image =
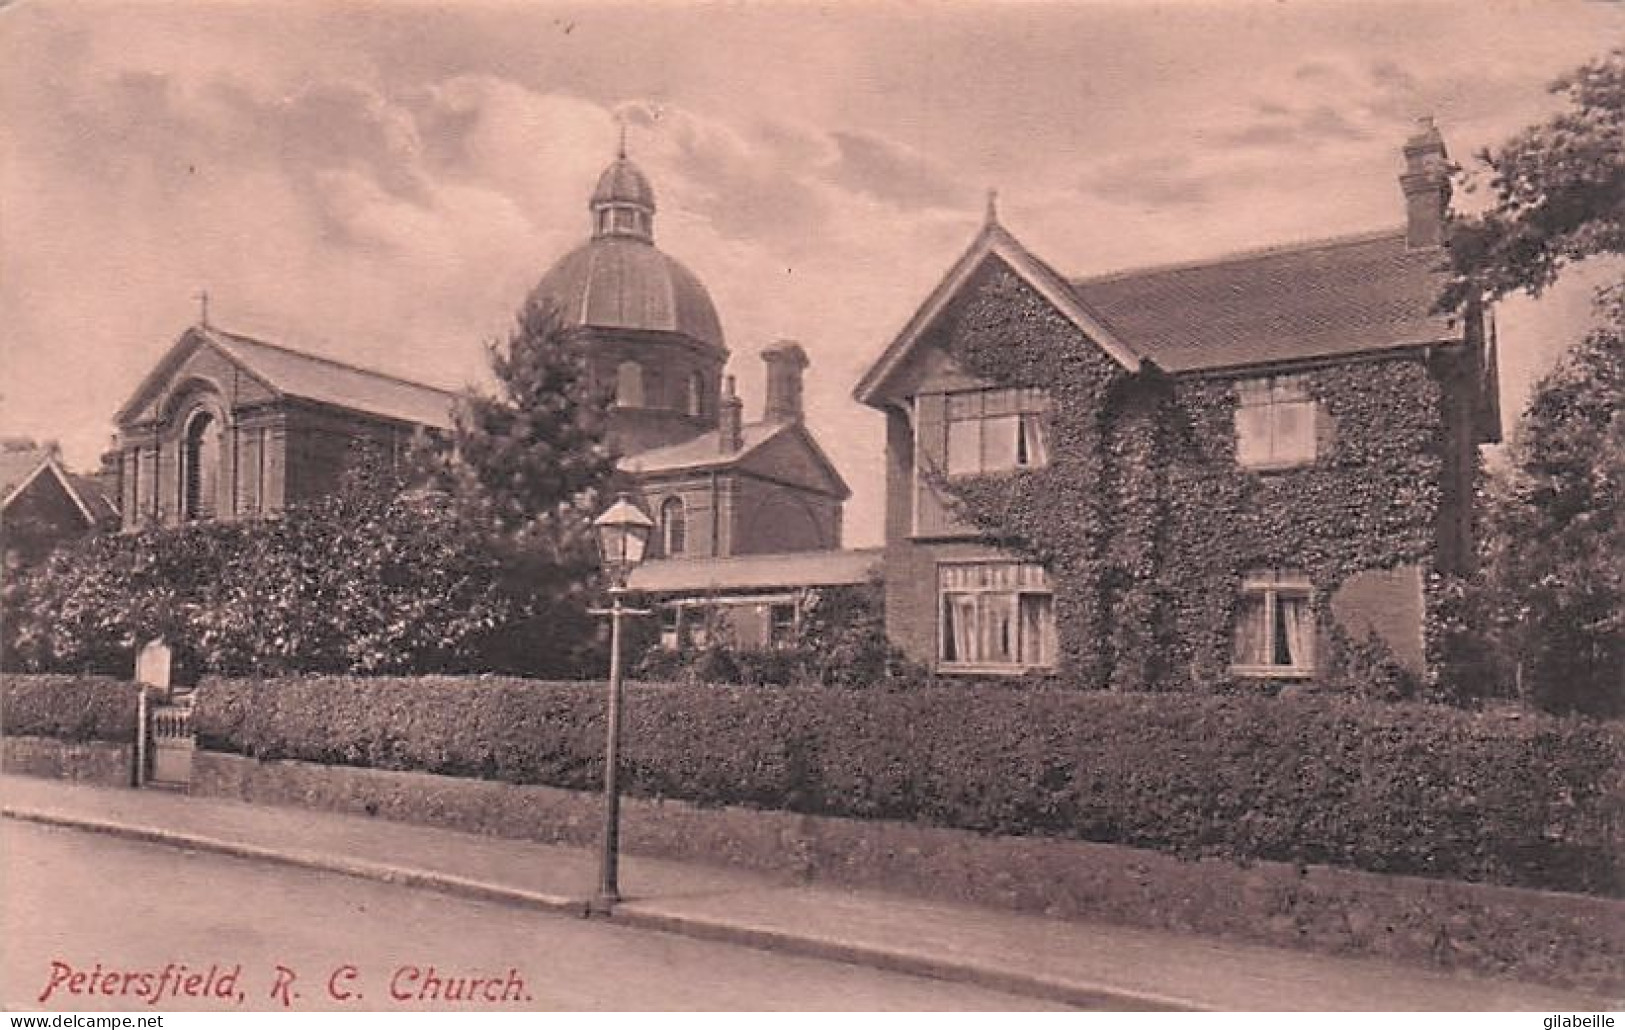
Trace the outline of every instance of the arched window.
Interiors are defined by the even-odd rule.
[[[703,373],[696,371],[690,374],[688,382],[687,409],[689,416],[697,418],[704,416],[704,388],[705,382]]]
[[[641,408],[645,406],[645,398],[643,369],[636,361],[621,362],[617,369],[616,406],[624,408]]]
[[[182,499],[183,517],[188,520],[210,519],[215,515],[218,492],[220,453],[220,437],[218,421],[209,411],[198,411],[188,421],[184,437]]]
[[[664,554],[669,558],[684,553],[686,544],[686,520],[683,502],[678,498],[670,498],[662,504],[660,522]]]

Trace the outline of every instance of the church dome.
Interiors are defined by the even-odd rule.
[[[663,253],[653,244],[654,195],[647,178],[623,153],[604,171],[592,196],[593,237],[558,261],[543,277],[532,294],[532,300],[554,307],[565,326],[678,333],[719,350],[726,350],[718,315],[707,291],[696,276],[676,260]]]
[[[707,290],[693,273],[648,242],[629,237],[597,236],[563,257],[541,278],[532,298],[555,308],[565,326],[676,332],[720,350],[726,350],[720,322]]]

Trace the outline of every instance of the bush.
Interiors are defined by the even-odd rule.
[[[1130,694],[944,686],[914,691],[632,685],[626,707],[623,781],[631,794],[839,816],[894,819],[995,834],[1052,836],[1121,844],[1182,855],[1314,863],[1554,889],[1618,895],[1625,839],[1625,728],[1544,717],[1511,718],[1432,706],[1332,699]],[[205,682],[194,718],[203,747],[251,755],[594,789],[602,783],[603,686],[492,679],[322,679]]]
[[[107,741],[122,743],[134,742],[137,717],[137,688],[133,683],[108,677],[55,675],[6,675],[0,692],[0,708],[4,714],[2,730],[6,736],[41,736],[68,742]]]

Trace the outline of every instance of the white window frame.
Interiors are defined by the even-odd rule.
[[[1263,638],[1262,650],[1265,655],[1275,656],[1279,628],[1278,607],[1283,597],[1301,601],[1308,626],[1303,638],[1303,653],[1298,664],[1262,663],[1244,663],[1234,652],[1236,635],[1232,632],[1232,673],[1252,678],[1273,678],[1300,679],[1312,677],[1316,669],[1316,641],[1318,630],[1313,588],[1308,578],[1298,573],[1283,572],[1279,573],[1254,573],[1244,577],[1237,594],[1235,619],[1239,625],[1245,602],[1254,598],[1262,598]]]
[[[686,503],[681,497],[673,496],[663,500],[659,508],[660,526],[660,538],[663,557],[678,557],[687,553],[688,545],[688,532]],[[676,522],[681,524],[682,546],[674,550],[672,546],[672,533],[674,521],[670,515],[674,510],[676,514]]]
[[[1242,467],[1260,471],[1284,470],[1312,465],[1318,460],[1320,451],[1319,432],[1322,404],[1309,392],[1305,378],[1299,374],[1243,380],[1236,384],[1238,406],[1235,415],[1234,435],[1237,461]],[[1264,436],[1261,454],[1249,454],[1243,442],[1247,435],[1244,425],[1251,414],[1262,418]],[[1288,410],[1300,410],[1303,426],[1301,440],[1289,437],[1282,429]]]
[[[1032,671],[1050,671],[1055,668],[1058,645],[1053,584],[1046,570],[1036,563],[1010,559],[991,558],[942,561],[938,563],[935,590],[936,645],[935,662],[937,670],[947,673],[1017,675]],[[1013,642],[1014,660],[1007,662],[948,659],[949,622],[945,610],[949,596],[973,596],[977,598],[979,619],[987,599],[1001,597],[1010,598],[1015,636]],[[1049,654],[1021,655],[1023,602],[1024,597],[1048,598],[1047,625],[1040,628],[1039,652],[1047,650]],[[976,584],[963,581],[949,586],[944,581],[955,571],[974,567],[1000,567],[1013,570],[1014,584]]]
[[[945,393],[943,472],[948,477],[974,476],[1040,468],[1048,464],[1048,395],[1042,388],[985,388]],[[964,431],[974,435],[976,459],[972,467],[955,467],[953,443],[955,425],[975,428]],[[989,431],[994,422],[1013,422],[1010,452],[1006,457]],[[1027,454],[1021,455],[1025,441]],[[962,413],[955,414],[956,406]]]

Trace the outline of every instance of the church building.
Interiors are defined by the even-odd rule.
[[[590,236],[544,274],[528,299],[553,309],[566,331],[582,343],[595,379],[614,391],[608,441],[619,454],[622,478],[657,524],[649,592],[675,605],[734,605],[738,623],[768,625],[767,612],[812,583],[862,582],[869,565],[807,563],[806,553],[840,549],[843,506],[851,491],[803,422],[802,379],[809,357],[799,344],[783,340],[763,350],[769,390],[760,420],[748,421],[725,368],[729,355],[717,310],[700,279],[654,244],[655,194],[648,180],[623,150],[601,176],[589,200]],[[124,528],[264,516],[335,490],[357,442],[388,455],[402,455],[416,432],[447,430],[458,397],[441,389],[213,327],[204,319],[184,332],[116,414],[118,497]],[[807,585],[754,573],[748,587],[734,581],[729,559],[798,554]]]

